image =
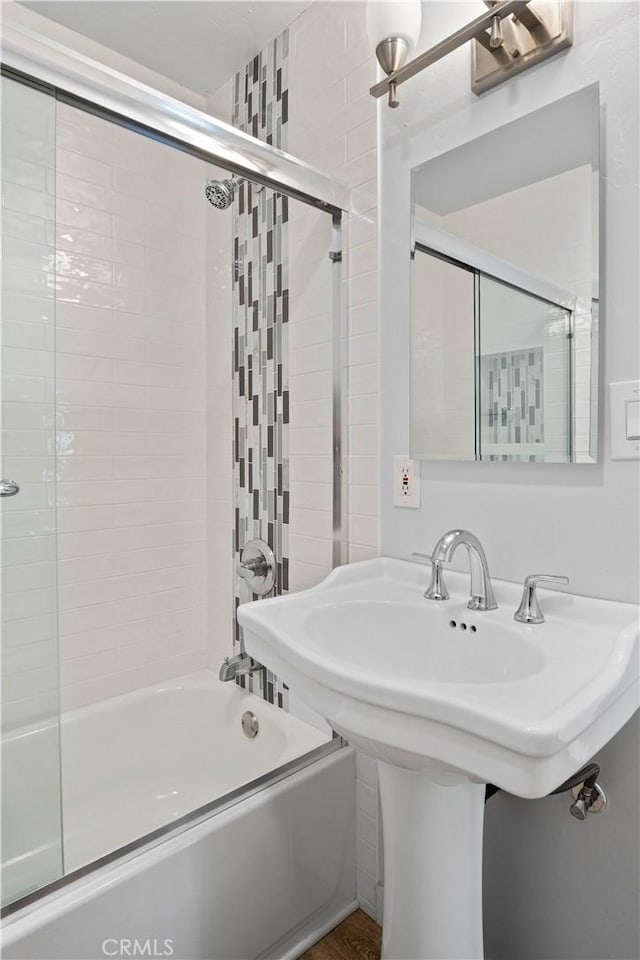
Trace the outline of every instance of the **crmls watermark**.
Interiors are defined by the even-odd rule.
[[[174,943],[172,939],[167,939],[160,941],[154,938],[145,940],[122,938],[107,938],[102,943],[102,952],[105,957],[120,958],[124,957],[157,958],[174,957]]]

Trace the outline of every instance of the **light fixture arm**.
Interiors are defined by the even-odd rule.
[[[403,83],[465,44],[474,40],[491,55],[489,75],[474,76],[472,87],[475,93],[479,93],[571,45],[571,5],[569,0],[556,0],[552,30],[538,12],[530,8],[531,0],[485,0],[488,10],[431,48],[389,74],[387,77],[370,88],[370,94],[377,99],[389,93],[397,106],[397,88]],[[508,17],[513,19],[508,23],[510,35],[514,29],[526,34],[526,44],[512,44],[508,50],[504,41],[502,24]],[[546,3],[544,8],[551,8],[552,4]]]

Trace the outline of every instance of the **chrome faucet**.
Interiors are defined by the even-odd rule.
[[[239,654],[230,658],[225,658],[220,668],[219,677],[220,681],[229,681],[234,680],[238,677],[250,674],[255,671],[264,668],[260,664],[242,650]]]
[[[441,564],[450,562],[457,548],[462,545],[466,548],[469,556],[471,578],[470,597],[467,605],[470,610],[483,611],[498,609],[491,583],[486,555],[480,542],[474,534],[467,530],[455,529],[447,532],[439,539],[429,559],[432,564],[432,584],[425,594],[428,599],[438,600],[447,598],[448,594],[444,582]]]

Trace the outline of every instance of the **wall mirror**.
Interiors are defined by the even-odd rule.
[[[420,165],[412,170],[413,227],[411,277],[411,456],[422,459],[592,463],[597,461],[598,406],[599,93],[597,83]]]

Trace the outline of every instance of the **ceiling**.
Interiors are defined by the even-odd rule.
[[[21,5],[109,48],[199,94],[214,92],[305,9],[309,7],[311,0],[159,0],[22,0]]]

